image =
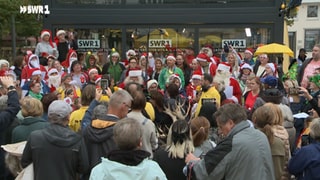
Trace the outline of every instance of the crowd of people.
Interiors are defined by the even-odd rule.
[[[229,45],[229,51],[217,55],[210,46],[202,47],[197,55],[191,47],[159,58],[154,52],[142,53],[128,49],[126,59],[122,60],[119,52],[113,49],[104,65],[95,53],[87,53],[82,61],[65,38],[66,32],[62,30],[58,31],[53,42],[50,30],[43,30],[40,36],[42,40],[34,51],[15,59],[12,67],[7,60],[0,60],[0,114],[1,144],[9,144],[26,142],[20,156],[1,150],[0,167],[2,179],[14,179],[24,169],[33,166],[34,179],[200,179],[308,179],[320,179],[317,171],[320,167],[319,147],[320,133],[319,105],[320,83],[320,45],[314,45],[311,58],[306,58],[306,51],[302,48],[297,59],[293,59],[286,74],[265,53],[254,57],[254,49],[247,48],[242,55]],[[307,118],[293,118],[293,115],[302,112],[309,114]],[[18,168],[12,169],[12,156],[16,156]]]

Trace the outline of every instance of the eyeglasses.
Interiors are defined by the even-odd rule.
[[[125,103],[125,105],[128,109],[128,111],[131,111],[131,105],[130,107],[127,103],[123,102],[124,105]]]

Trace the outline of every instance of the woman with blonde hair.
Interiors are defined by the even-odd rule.
[[[166,175],[168,179],[186,179],[186,178],[182,171],[185,165],[185,160],[186,155],[193,152],[194,148],[192,140],[192,136],[189,124],[184,120],[176,120],[172,125],[169,131],[167,141],[167,145],[165,149],[160,149],[154,153],[154,159],[160,166],[163,171]]]
[[[276,180],[280,180],[289,179],[290,175],[288,172],[287,167],[290,156],[290,147],[288,138],[288,133],[282,125],[283,120],[282,113],[280,109],[277,105],[271,103],[267,103],[260,107],[253,113],[252,118],[256,128],[257,128],[266,134],[270,145],[272,156],[273,163],[274,167],[275,177]]]
[[[216,145],[215,143],[209,140],[210,123],[208,119],[202,116],[198,116],[190,121],[190,126],[192,134],[193,143],[195,147],[195,150],[193,154],[198,157],[203,157],[209,150],[213,149]]]
[[[25,96],[21,101],[21,111],[22,115],[24,118],[19,126],[15,127],[12,133],[12,143],[18,143],[16,142],[26,141],[31,133],[32,132],[36,130],[42,129],[48,126],[48,122],[46,121],[42,118],[43,112],[43,106],[40,100],[31,97]]]

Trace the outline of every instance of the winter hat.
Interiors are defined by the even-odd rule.
[[[193,74],[191,79],[197,79],[201,80],[202,76],[202,75],[201,71],[195,71]]]
[[[152,84],[156,84],[158,87],[158,83],[157,80],[153,79],[151,81],[150,79],[147,83],[147,89],[149,89],[150,88]]]
[[[68,116],[72,111],[72,110],[71,106],[64,101],[62,100],[57,100],[53,101],[49,106],[48,111],[48,117],[52,116],[57,117],[64,118]]]
[[[41,32],[41,36],[40,34],[41,39],[45,38],[43,37],[47,35],[50,37],[51,37],[51,32],[50,31],[45,29],[46,30],[42,30]]]
[[[48,55],[47,58],[47,59],[51,59],[49,58],[56,60],[57,58],[56,57],[52,55]]]
[[[38,68],[31,68],[33,69],[28,69],[28,77],[34,76],[37,75],[41,75],[41,70]]]
[[[276,70],[275,67],[274,63],[267,63],[266,65],[270,67],[273,73],[275,73]]]
[[[131,70],[130,72],[129,70],[128,76],[131,77],[141,76],[142,75],[142,71],[140,70]]]
[[[95,68],[91,68],[88,72],[89,76],[90,74],[95,72],[98,73],[98,70]]]
[[[96,84],[101,80],[102,76],[103,75],[96,75],[95,78],[95,84]]]
[[[243,52],[246,53],[250,53],[248,54],[253,55],[254,50],[250,48],[248,48]]]
[[[173,80],[175,78],[177,78],[179,81],[181,85],[181,79],[179,75],[180,74],[173,74],[169,76],[169,79],[168,77],[169,82]],[[180,87],[179,86],[179,88],[180,88]]]
[[[264,84],[267,84],[268,86],[275,87],[277,86],[278,82],[277,78],[274,76],[266,76],[265,78],[261,78],[261,82]]]
[[[230,64],[224,63],[226,62],[222,62],[218,65],[217,70],[228,71],[230,71],[231,67],[230,69]]]
[[[58,36],[62,34],[66,34],[67,33],[63,30],[59,30],[56,32],[56,36]]]
[[[211,60],[208,55],[204,53],[202,53],[198,54],[198,56],[196,58],[197,61],[204,62],[211,62]]]
[[[249,69],[252,73],[253,69],[248,63],[243,63],[240,67],[241,70],[245,69]]]
[[[130,57],[130,55],[135,56],[136,56],[136,52],[134,50],[130,49],[129,49],[126,54],[127,55],[127,59],[131,58]]]
[[[173,54],[169,54],[166,58],[167,59],[171,59],[175,61],[176,61],[176,59]]]
[[[57,69],[55,68],[51,68],[48,70],[48,74],[49,76],[53,73],[59,73]]]
[[[7,65],[9,69],[9,65],[10,66],[8,61],[4,59],[0,59],[0,66],[1,68],[2,64],[7,64]]]
[[[70,69],[72,62],[76,61],[77,59],[77,55],[76,50],[75,52],[72,48],[70,49],[69,50],[67,56],[67,58],[60,64],[64,67]]]

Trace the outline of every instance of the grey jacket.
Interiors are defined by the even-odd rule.
[[[203,180],[208,179],[214,179],[218,180],[221,179],[232,180],[236,179],[257,180],[255,179],[264,180],[274,180],[275,178],[270,147],[266,136],[260,131],[250,127],[249,123],[246,121],[242,121],[233,128],[225,139],[216,146],[216,148],[208,152],[205,156],[203,160],[196,162],[193,167],[193,174],[195,178]]]

